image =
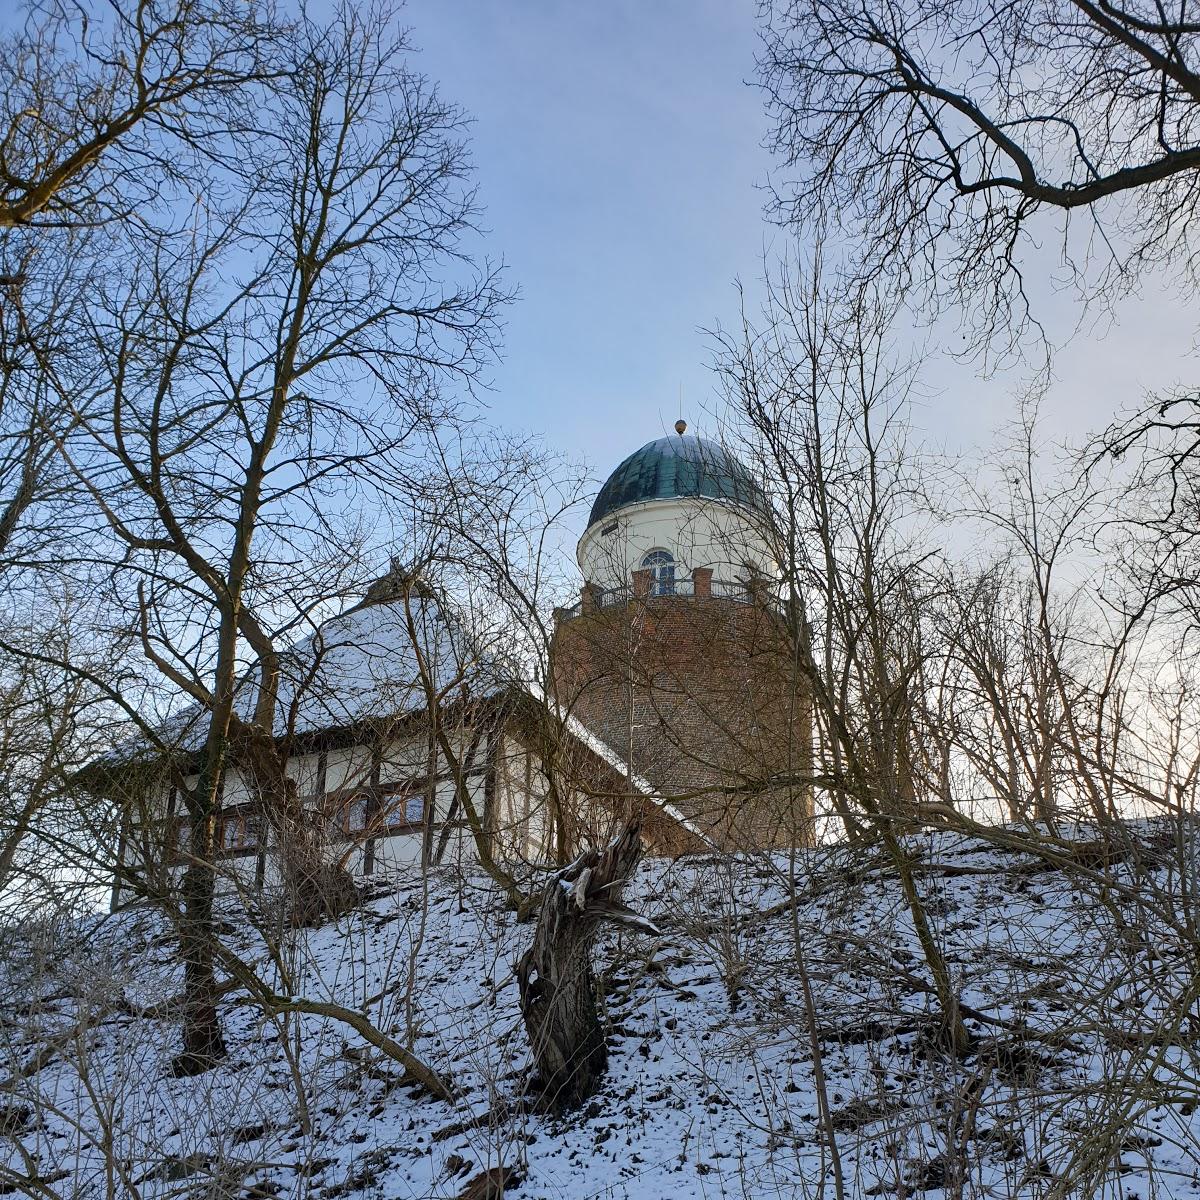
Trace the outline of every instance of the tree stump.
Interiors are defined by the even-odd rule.
[[[620,903],[620,892],[641,855],[640,827],[634,820],[602,850],[588,850],[551,879],[544,891],[532,943],[516,964],[522,1014],[531,1045],[535,1069],[534,1083],[546,1107],[556,1113],[576,1106],[592,1092],[607,1065],[607,1049],[596,1011],[595,984],[591,959],[593,939],[600,923],[609,919],[657,936],[658,928]]]

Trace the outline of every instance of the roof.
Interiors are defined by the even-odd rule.
[[[361,605],[323,624],[319,630],[280,654],[281,677],[275,723],[276,736],[347,728],[374,718],[389,718],[422,711],[428,707],[427,686],[433,686],[436,702],[449,702],[466,694],[478,699],[499,693],[509,675],[495,657],[481,652],[463,627],[438,598],[412,593],[407,605],[400,599]],[[167,720],[157,731],[159,743],[177,752],[192,753],[203,745],[208,708],[193,703]],[[257,694],[257,669],[251,669],[240,681],[234,707],[241,718],[250,719]],[[138,738],[111,751],[105,758],[109,763],[131,761],[160,753],[146,738]]]
[[[634,790],[705,845],[712,841],[642,776],[629,772],[622,757],[574,716],[565,712],[533,680],[525,680],[497,655],[481,652],[446,599],[412,592],[407,603],[397,596],[358,606],[327,622],[320,630],[283,653],[275,733],[309,734],[352,727],[363,721],[420,713],[429,708],[431,686],[435,705],[467,697],[484,701],[514,690],[561,718],[565,733],[584,745],[609,768],[628,778]],[[143,736],[117,747],[85,769],[118,770],[157,759],[164,749],[190,755],[203,747],[208,709],[194,703],[167,720],[157,731],[158,746]],[[240,681],[235,707],[240,716],[249,719],[257,694],[257,672],[251,670]]]
[[[628,780],[631,788],[709,848],[716,848],[713,840],[706,834],[673,803],[668,800],[643,775],[630,771],[627,761],[606,742],[549,696],[537,683],[526,684],[526,692],[537,702],[542,704],[562,721],[565,731],[584,745],[608,767]]]
[[[662,437],[648,443],[625,459],[611,474],[597,496],[589,518],[589,526],[627,505],[659,499],[690,498],[708,498],[736,504],[760,513],[769,511],[765,495],[743,464],[720,444],[690,434]]]

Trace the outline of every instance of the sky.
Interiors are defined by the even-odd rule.
[[[587,458],[600,479],[637,447],[668,430],[680,412],[699,433],[716,400],[710,368],[712,343],[702,330],[737,319],[736,279],[754,289],[764,262],[795,248],[793,237],[763,219],[764,185],[775,166],[762,144],[768,126],[760,92],[752,85],[757,40],[755,2],[748,0],[409,0],[405,15],[420,54],[416,64],[475,117],[472,145],[486,216],[488,251],[504,257],[520,297],[509,313],[504,358],[493,373],[492,418],[506,428],[544,434],[550,447]],[[1078,333],[1054,359],[1055,383],[1041,405],[1047,443],[1076,441],[1152,391],[1195,376],[1195,314],[1152,279],[1142,297],[1122,305],[1114,321]],[[976,454],[1011,417],[1026,377],[1018,367],[985,381],[976,368],[939,357],[939,333],[914,418],[919,437],[954,457]],[[1065,341],[1080,316],[1073,298],[1041,288],[1042,313],[1054,337]]]
[[[758,146],[764,127],[758,94],[741,82],[752,74],[755,38],[752,6],[742,0],[601,0],[597,3],[452,0],[411,0],[406,11],[423,69],[476,118],[472,141],[492,251],[503,254],[521,298],[509,313],[504,362],[494,373],[493,413],[503,424],[546,434],[553,445],[610,465],[671,426],[678,415],[681,386],[685,415],[696,414],[711,391],[708,344],[700,329],[734,308],[734,277],[757,273],[766,235],[756,184],[764,179],[769,156]]]

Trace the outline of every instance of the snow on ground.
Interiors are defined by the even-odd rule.
[[[930,980],[897,879],[881,858],[831,847],[760,859],[645,861],[626,898],[665,929],[663,938],[612,932],[598,946],[611,1063],[601,1091],[581,1111],[552,1118],[524,1106],[528,1056],[511,968],[532,930],[515,922],[482,878],[402,876],[341,923],[286,937],[272,966],[259,925],[228,909],[226,942],[284,991],[354,1007],[453,1081],[461,1096],[453,1106],[422,1094],[345,1025],[314,1017],[266,1018],[231,992],[222,1007],[230,1058],[221,1069],[191,1080],[169,1075],[179,1028],[162,1014],[143,1011],[178,994],[170,931],[149,909],[8,932],[2,947],[4,1095],[0,1107],[0,1193],[64,1197],[456,1198],[487,1168],[514,1169],[513,1197],[642,1199],[837,1195],[852,1196],[1033,1196],[1071,1194],[1148,1198],[1200,1194],[1194,954],[1177,935],[1179,905],[1164,916],[1137,896],[1178,879],[1162,865],[1125,890],[1131,868],[1109,869],[1110,886],[1082,887],[1032,860],[937,834],[910,843],[933,932],[950,962],[964,1005],[992,1019],[967,1021],[979,1040],[960,1062],[940,1042]],[[822,1122],[813,1051],[824,1070],[829,1114]]]

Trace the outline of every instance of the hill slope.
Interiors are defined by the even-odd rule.
[[[226,910],[228,944],[294,994],[355,1007],[453,1081],[460,1098],[451,1105],[421,1093],[345,1025],[313,1016],[265,1017],[231,990],[223,1007],[230,1060],[196,1080],[169,1076],[178,1028],[157,1006],[179,989],[169,930],[149,909],[8,932],[2,952],[6,1094],[0,1105],[0,1193],[64,1197],[451,1197],[487,1194],[480,1173],[508,1167],[513,1197],[659,1198],[853,1195],[1187,1197],[1200,1193],[1200,1065],[1194,1045],[1195,953],[1140,895],[1190,896],[1167,861],[1065,877],[1033,859],[938,834],[910,843],[930,919],[954,972],[976,1041],[972,1054],[953,1062],[939,1045],[937,1013],[899,884],[883,861],[835,847],[768,859],[645,862],[627,897],[666,930],[661,940],[615,933],[599,945],[611,1061],[603,1088],[583,1110],[559,1119],[526,1111],[523,1101],[527,1054],[511,966],[528,938],[479,878],[399,878],[340,924],[283,938],[278,961],[268,963],[265,919]],[[828,1111],[822,1116],[817,1065],[823,1070]]]

